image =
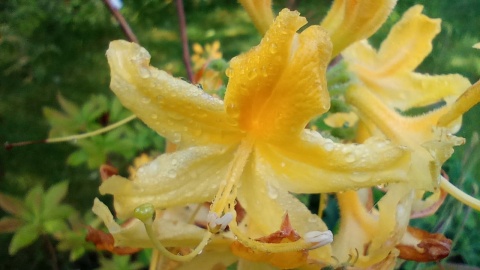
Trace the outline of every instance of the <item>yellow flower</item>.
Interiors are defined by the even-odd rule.
[[[347,101],[357,108],[359,116],[371,134],[376,134],[377,128],[385,135],[395,143],[406,146],[412,152],[411,185],[422,190],[432,190],[438,186],[441,165],[448,159],[453,152],[453,146],[462,144],[464,140],[449,134],[459,130],[461,119],[449,122],[449,127],[437,128],[437,122],[450,108],[453,100],[469,87],[470,83],[463,76],[455,75],[432,76],[415,73],[413,69],[417,67],[431,50],[431,42],[433,38],[440,30],[440,21],[431,19],[421,14],[422,6],[414,6],[407,11],[402,18],[393,28],[379,50],[378,53],[365,42],[360,42],[351,46],[345,51],[344,56],[352,72],[356,74],[359,81],[348,90],[346,96]],[[416,106],[424,106],[443,100],[447,101],[447,105],[441,108],[416,117],[406,117],[399,114],[395,109],[403,110]]]
[[[311,26],[299,34],[295,32],[307,22],[295,12],[283,10],[267,32],[259,45],[248,52],[233,59],[227,73],[230,78],[224,102],[205,93],[196,87],[149,66],[150,57],[147,51],[136,44],[123,41],[112,42],[107,54],[112,76],[111,87],[123,104],[153,129],[178,145],[178,152],[165,154],[138,170],[133,181],[117,176],[111,177],[100,186],[100,193],[114,195],[118,217],[130,217],[138,206],[147,203],[158,209],[208,201],[212,201],[210,216],[213,223],[227,216],[234,216],[228,227],[244,246],[266,252],[281,252],[311,248],[317,243],[309,243],[307,236],[296,242],[273,244],[251,240],[276,231],[285,213],[289,214],[294,229],[302,236],[310,232],[327,230],[325,224],[290,193],[326,193],[371,186],[383,183],[407,181],[405,172],[409,163],[409,152],[380,139],[371,139],[360,145],[337,144],[313,131],[304,129],[310,119],[329,110],[329,99],[325,76],[326,67],[330,59],[331,47],[327,33],[318,26]],[[235,200],[239,201],[248,214],[249,220],[247,234],[236,225],[234,208]],[[331,261],[329,245],[310,252],[310,257],[318,260]],[[212,234],[219,229],[215,226],[209,226]]]
[[[423,7],[418,5],[409,9],[392,29],[377,51],[369,45],[367,41],[358,42],[346,49],[342,55],[348,63],[349,68],[361,82],[384,101],[389,107],[404,110],[414,107],[429,105],[444,99],[448,103],[454,101],[470,84],[467,79],[457,74],[432,76],[413,72],[432,50],[432,40],[440,31],[440,20],[429,18],[421,13]]]
[[[329,31],[333,46],[332,58],[335,57],[351,44],[355,42],[369,37],[376,32],[385,21],[395,6],[398,0],[378,0],[374,1],[368,0],[335,0],[330,10],[320,25]]]
[[[271,0],[239,0],[239,1],[246,11],[254,23],[258,31],[263,35],[264,35],[269,28],[272,23],[274,19]]]

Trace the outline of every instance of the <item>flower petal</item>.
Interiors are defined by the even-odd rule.
[[[189,247],[196,246],[202,239],[205,233],[205,230],[193,224],[187,224],[188,220],[183,219],[184,211],[194,212],[192,208],[188,209],[182,207],[178,208],[169,209],[161,213],[161,216],[154,221],[153,227],[160,242],[167,247]],[[99,200],[95,199],[92,211],[103,221],[114,238],[114,242],[115,246],[123,247],[152,248],[153,245],[147,234],[144,224],[140,220],[136,219],[129,220],[121,226],[115,221],[108,207]],[[221,245],[228,246],[230,241],[214,238],[212,240],[213,247]]]
[[[313,131],[305,130],[299,140],[293,140],[288,144],[282,145],[262,144],[257,147],[257,169],[264,174],[271,174],[275,175],[274,181],[278,181],[283,187],[292,192],[303,193],[320,193],[335,192],[373,186],[385,183],[407,181],[407,174],[405,173],[410,165],[410,155],[408,151],[379,138],[373,138],[362,144],[345,144],[335,143]]]
[[[351,44],[355,42],[369,37],[378,30],[387,18],[396,4],[397,0],[378,0],[374,1],[366,0],[335,0],[329,12],[324,19],[321,24],[330,34],[334,46],[332,56],[334,57]]]
[[[282,222],[285,214],[288,213],[293,229],[301,236],[310,231],[325,231],[329,229],[320,218],[309,211],[305,205],[287,191],[282,188],[275,185],[274,176],[268,174],[260,173],[260,169],[256,168],[256,162],[252,162],[247,167],[242,177],[241,185],[238,189],[238,199],[247,212],[247,217],[249,220],[248,227],[251,238],[256,238],[260,236],[264,236],[277,231],[279,226]],[[317,259],[330,260],[330,245],[326,245],[322,247],[309,252],[309,256]]]
[[[114,176],[103,182],[100,188],[100,194],[110,194],[114,195],[115,203],[115,208],[119,217],[131,217],[135,208],[145,203],[151,203],[157,208],[163,208],[191,203],[200,203],[212,200],[223,178],[226,174],[227,168],[229,163],[233,157],[233,148],[229,148],[214,145],[206,147],[194,147],[169,154],[163,154],[150,163],[142,167],[136,172],[136,176],[132,181],[119,176]]]
[[[313,26],[308,28],[300,34],[295,33],[306,22],[305,18],[299,16],[297,12],[283,10],[279,15],[263,39],[259,46],[242,55],[232,59],[230,68],[227,74],[230,78],[225,98],[225,104],[228,115],[239,122],[240,128],[261,139],[288,141],[291,135],[299,134],[311,118],[328,110],[330,101],[326,83],[325,72],[330,56],[331,46],[327,33],[317,26]]]
[[[111,87],[124,106],[133,112],[149,126],[160,134],[173,142],[183,146],[198,145],[209,143],[228,144],[238,139],[238,129],[228,122],[222,101],[205,93],[200,89],[180,79],[175,78],[165,72],[149,66],[150,56],[148,52],[137,44],[119,40],[111,42],[107,54],[108,61],[111,69]]]
[[[378,54],[378,63],[381,63],[381,66],[377,66],[377,73],[385,74],[394,72],[398,73],[402,72],[413,71],[424,59],[432,51],[432,40],[440,31],[441,19],[432,19],[422,14],[423,5],[415,5],[405,12],[401,20],[394,25],[387,37],[381,45]]]
[[[247,12],[254,23],[258,31],[263,35],[267,31],[269,27],[272,23],[274,19],[271,0],[238,0]]]

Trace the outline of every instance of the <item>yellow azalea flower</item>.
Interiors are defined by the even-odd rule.
[[[158,240],[165,246],[171,249],[181,248],[186,249],[189,247],[195,246],[202,240],[205,230],[196,224],[205,222],[207,209],[201,205],[190,205],[186,207],[177,207],[158,212],[155,221],[152,226]],[[106,226],[114,238],[116,246],[138,248],[152,248],[154,245],[148,235],[143,224],[140,220],[136,219],[129,220],[122,225],[116,223],[108,207],[99,200],[95,199],[93,208],[93,212],[103,220]],[[213,269],[214,266],[221,266],[226,267],[239,259],[231,253],[229,246],[233,243],[233,237],[226,234],[219,234],[212,238],[207,248],[198,256],[188,262],[180,262],[176,263],[176,267],[167,269]],[[152,258],[152,264],[158,264],[160,260],[155,260],[158,258]],[[168,261],[167,257],[162,261]],[[155,269],[165,269],[160,267]]]
[[[340,225],[339,232],[336,236],[333,245],[333,254],[340,261],[347,261],[350,257],[354,257],[354,266],[363,269],[369,267],[373,269],[389,269],[393,268],[392,263],[398,255],[394,247],[400,242],[409,223],[413,195],[413,191],[404,184],[393,184],[388,187],[388,191],[380,200],[377,204],[379,210],[367,208],[365,199],[359,194],[372,191],[362,190],[362,192],[349,191],[337,194],[340,211]]]
[[[122,103],[153,129],[178,145],[177,152],[165,154],[138,170],[133,181],[117,176],[111,177],[100,186],[101,194],[114,194],[115,208],[119,217],[131,217],[138,206],[147,203],[158,209],[208,201],[212,201],[209,230],[215,234],[219,226],[212,225],[228,216],[233,217],[227,225],[242,244],[252,249],[267,252],[281,252],[312,248],[319,243],[307,237],[308,233],[328,230],[324,223],[289,192],[304,193],[327,193],[372,186],[384,183],[407,181],[405,172],[409,163],[409,152],[384,140],[373,138],[360,145],[337,144],[313,131],[304,129],[310,119],[329,110],[329,99],[325,76],[326,68],[331,56],[331,45],[327,33],[319,26],[311,26],[298,35],[297,30],[307,23],[297,12],[283,10],[267,32],[259,45],[248,52],[233,59],[227,73],[230,79],[224,102],[207,94],[197,87],[150,66],[148,52],[136,44],[123,41],[112,42],[107,54],[112,76],[111,87]],[[303,238],[296,242],[272,244],[251,240],[276,231],[285,213],[289,214],[292,226]],[[234,207],[235,200],[239,201],[249,215],[249,225],[246,233],[236,225]],[[330,246],[310,251],[311,259],[330,261]]]
[[[421,13],[423,7],[418,5],[409,9],[392,29],[377,51],[369,45],[367,41],[358,42],[346,49],[342,54],[347,62],[350,70],[356,75],[360,82],[381,98],[389,107],[404,110],[413,107],[429,105],[442,100],[450,103],[456,99],[470,84],[467,79],[457,74],[432,76],[413,72],[432,50],[432,40],[440,31],[440,20],[429,18]]]
[[[211,44],[207,44],[203,47],[199,44],[197,43],[193,44],[193,50],[194,54],[190,57],[194,65],[193,67],[194,71],[197,71],[201,69],[206,65],[213,60],[221,59],[222,58],[222,54],[220,50],[220,43],[219,41],[215,41]]]
[[[321,24],[330,34],[333,46],[332,58],[336,56],[351,44],[355,42],[369,37],[376,32],[385,21],[395,6],[398,0],[378,0],[374,1],[368,0],[335,0],[330,10],[324,19]]]
[[[258,31],[263,35],[264,35],[269,28],[272,23],[274,19],[274,15],[272,9],[272,4],[271,0],[239,0],[240,4],[242,5],[249,15]]]

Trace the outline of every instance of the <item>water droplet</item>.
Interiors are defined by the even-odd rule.
[[[270,53],[274,54],[278,52],[278,45],[274,43],[272,43],[269,48]]]
[[[240,111],[238,107],[237,105],[236,107],[236,105],[232,103],[233,104],[229,104],[226,108],[227,114],[231,115],[233,117],[237,117],[239,115]]]
[[[175,166],[179,163],[178,162],[176,159],[172,159],[171,163],[174,167]]]
[[[147,78],[151,76],[151,74],[148,68],[142,67],[139,68],[139,73],[140,77],[145,78]]]
[[[147,104],[151,102],[151,99],[147,97],[142,97],[141,100],[142,103]]]
[[[308,222],[313,223],[317,222],[318,220],[318,218],[312,215],[312,217],[311,215],[308,219]]]
[[[227,77],[232,78],[234,77],[234,72],[232,68],[227,68],[225,72],[227,76]]]
[[[269,198],[274,199],[278,198],[278,190],[273,186],[271,184],[267,184],[267,190]]]
[[[280,164],[282,168],[286,166],[285,162],[281,162],[281,164]]]
[[[332,142],[328,142],[328,141],[323,145],[325,150],[329,152],[333,150],[334,148],[334,143]]]
[[[176,170],[172,169],[167,172],[167,176],[170,178],[174,178],[178,175],[177,174]]]
[[[179,133],[174,133],[173,135],[172,142],[175,143],[180,143],[181,141],[181,134]]]
[[[249,71],[248,76],[248,80],[252,80],[256,78],[257,76],[257,70],[258,69],[254,68],[253,69]]]
[[[151,117],[153,119],[157,119],[158,117],[158,115],[156,114],[152,114]]]
[[[348,154],[345,160],[346,162],[351,163],[355,161],[356,159],[355,155],[351,154]]]

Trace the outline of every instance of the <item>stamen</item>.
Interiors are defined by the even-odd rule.
[[[209,212],[207,216],[208,227],[209,231],[213,233],[217,233],[221,231],[224,231],[225,229],[232,220],[233,219],[233,215],[231,212],[227,212],[226,214],[221,217],[217,217],[219,216],[214,212]]]
[[[319,231],[313,231],[307,232],[304,236],[305,241],[310,243],[314,243],[314,245],[308,249],[311,249],[309,250],[315,249],[333,242],[333,233],[329,230],[323,232]]]
[[[100,129],[94,131],[81,134],[77,135],[73,135],[64,137],[51,138],[43,140],[32,141],[28,141],[13,143],[5,143],[5,149],[10,149],[14,147],[40,143],[55,143],[82,139],[102,134],[121,126],[137,118],[135,114],[128,117],[115,123]]]
[[[441,175],[440,187],[462,203],[478,211],[480,211],[480,200],[473,197],[467,194],[455,186],[442,176]]]
[[[226,177],[226,183],[222,183],[212,203],[211,208],[211,212],[217,213],[217,217],[221,215],[226,209],[236,182],[240,177],[246,164],[252,150],[253,144],[253,139],[247,138],[242,141],[237,150],[232,161],[229,165]]]
[[[155,218],[155,210],[152,204],[145,204],[136,208],[134,212],[134,216],[144,223],[145,228],[148,236],[154,245],[156,249],[166,257],[173,260],[184,262],[189,261],[202,252],[203,248],[207,245],[212,235],[212,233],[208,231],[204,234],[204,236],[202,240],[196,248],[186,255],[181,255],[173,254],[162,245],[156,236],[153,229],[153,222]]]

